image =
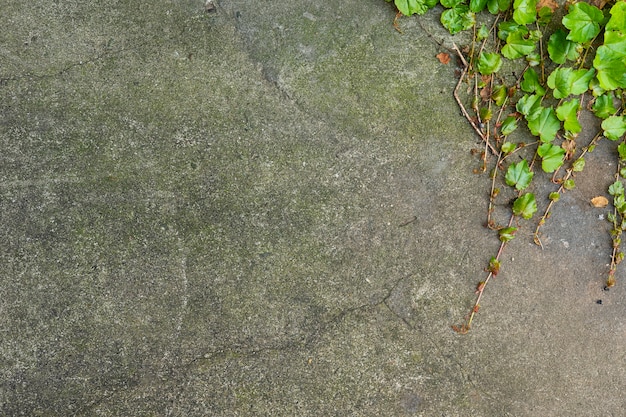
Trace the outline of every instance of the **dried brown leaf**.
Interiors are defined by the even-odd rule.
[[[442,52],[436,55],[436,56],[442,64],[447,65],[450,61],[450,56],[448,53]]]
[[[595,207],[599,208],[603,208],[607,206],[609,202],[608,199],[602,196],[598,196],[591,199],[591,204]]]

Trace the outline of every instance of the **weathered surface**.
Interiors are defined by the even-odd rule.
[[[394,10],[383,0],[261,2],[223,1],[209,14],[200,1],[132,3],[107,0],[94,5],[83,2],[3,2],[0,41],[0,198],[1,228],[0,309],[0,414],[10,416],[208,416],[332,416],[454,416],[621,415],[624,407],[624,284],[605,294],[602,288],[609,247],[605,224],[587,202],[611,180],[599,171],[606,163],[607,143],[587,159],[589,173],[579,178],[577,189],[563,197],[544,233],[544,252],[532,245],[528,226],[507,250],[502,272],[487,291],[474,332],[462,337],[451,330],[473,302],[473,290],[489,257],[499,244],[483,227],[488,182],[471,172],[478,162],[468,153],[477,143],[450,94],[456,82],[453,64],[442,66],[434,57],[441,49],[412,18],[402,21],[404,36],[392,29]],[[448,46],[454,41],[438,27],[436,11],[425,18],[424,26]]]

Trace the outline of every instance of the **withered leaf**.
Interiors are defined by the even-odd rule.
[[[602,196],[598,196],[593,198],[592,197],[591,202],[592,206],[599,208],[603,208],[607,206],[609,202],[608,203],[608,199]]]
[[[442,64],[447,65],[450,61],[450,56],[448,53],[442,52],[436,55],[436,56]]]

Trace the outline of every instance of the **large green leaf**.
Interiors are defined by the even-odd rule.
[[[556,134],[560,128],[560,122],[556,116],[553,107],[542,108],[542,109],[538,116],[532,120],[528,120],[528,126],[532,134],[540,137],[541,142],[551,142],[556,136]]]
[[[599,34],[600,30],[600,24],[604,18],[602,11],[593,5],[583,2],[579,2],[570,6],[568,14],[562,18],[562,22],[565,27],[570,30],[567,39],[580,43],[584,43],[589,41]]]
[[[503,12],[509,9],[511,2],[511,0],[488,0],[487,3],[487,7],[490,13],[493,14],[498,14],[499,12]]]
[[[531,53],[535,50],[535,43],[531,40],[525,39],[520,32],[512,32],[508,34],[506,39],[506,43],[501,51],[504,56],[509,59],[516,59],[522,57]]]
[[[487,0],[470,0],[470,11],[477,13],[481,11],[485,8],[487,4]]]
[[[523,217],[525,219],[530,219],[534,214],[537,210],[537,206],[534,194],[530,193],[527,193],[522,195],[515,200],[513,204],[513,212],[515,215]]]
[[[588,70],[583,69],[577,70],[573,70],[569,68],[558,68],[553,71],[548,78],[547,83],[549,87],[553,89],[553,96],[558,99],[566,97],[571,94],[581,94],[587,91],[589,87],[589,82],[593,77],[595,73],[595,69],[592,68]]]
[[[623,134],[626,133],[626,116],[610,116],[602,122],[601,126],[604,132],[605,137],[611,140],[616,140],[620,139]]]
[[[551,173],[557,169],[563,164],[564,160],[565,150],[559,146],[556,146],[550,143],[545,143],[537,148],[537,153],[542,159],[542,168],[544,172]]]
[[[594,67],[599,71],[597,77],[601,87],[607,91],[611,91],[620,88],[626,88],[626,34],[615,31],[606,31],[604,38],[604,44],[599,47],[593,62]]]
[[[624,32],[626,29],[626,1],[617,1],[610,11],[611,17],[607,23],[605,29],[607,31],[619,31]]]
[[[514,186],[518,190],[522,190],[528,187],[533,177],[534,173],[530,171],[527,161],[524,159],[516,164],[511,164],[508,168],[505,177],[506,184],[510,186]]]
[[[536,10],[537,0],[514,0],[514,9],[513,18],[515,22],[521,25],[524,25],[535,22],[536,18],[537,11]]]
[[[568,59],[572,61],[576,60],[580,54],[580,49],[578,44],[567,39],[567,34],[563,29],[559,29],[550,36],[548,43],[548,51],[550,58],[554,63],[561,64],[565,63]]]
[[[497,53],[485,53],[481,53],[478,61],[477,68],[480,74],[485,75],[491,75],[491,74],[499,71],[502,65],[502,61],[501,56]]]
[[[580,101],[577,99],[573,99],[573,100],[565,102],[558,106],[556,110],[556,114],[558,119],[564,122],[564,129],[569,132],[574,133],[579,133],[581,130],[581,126],[578,120],[578,112],[580,105]]]

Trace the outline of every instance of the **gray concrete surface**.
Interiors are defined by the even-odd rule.
[[[395,12],[385,0],[259,2],[220,0],[214,13],[206,13],[200,0],[138,2],[73,0],[20,2],[3,0],[0,9],[0,241],[0,415],[15,416],[620,416],[625,414],[626,283],[602,292],[609,250],[606,225],[588,202],[611,180],[605,168],[611,145],[603,142],[590,157],[576,189],[561,200],[545,230],[543,251],[532,244],[530,226],[507,249],[501,274],[488,289],[473,331],[463,336],[452,331],[474,301],[473,290],[498,242],[483,226],[489,181],[471,172],[479,163],[469,152],[478,143],[450,95],[456,81],[454,65],[442,66],[434,56],[442,50],[413,19],[402,20],[403,36],[390,26]],[[447,45],[464,39],[445,36],[435,11],[422,20],[426,28]]]

